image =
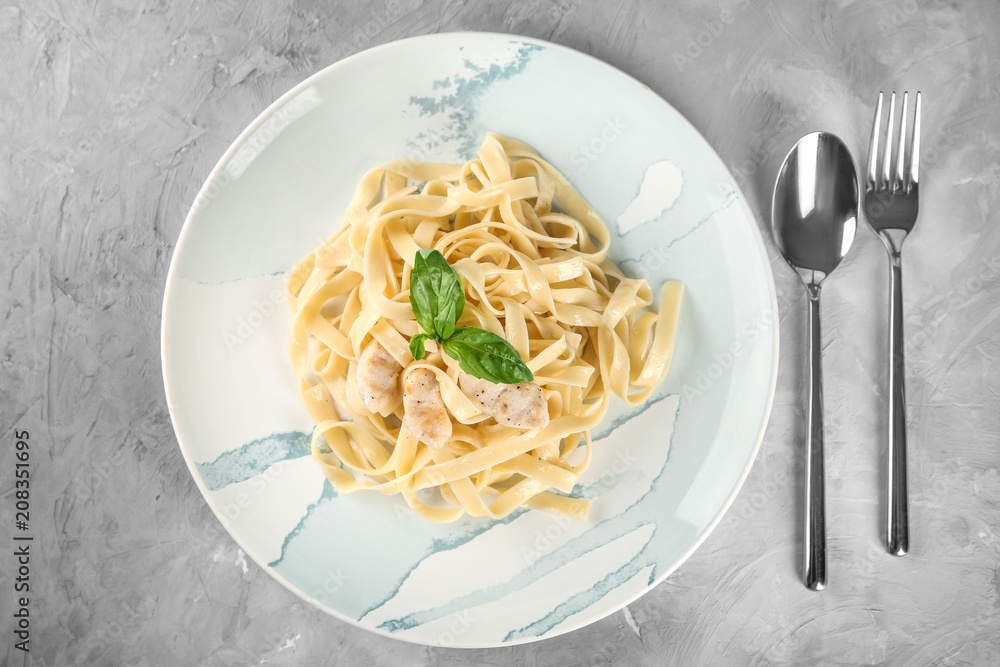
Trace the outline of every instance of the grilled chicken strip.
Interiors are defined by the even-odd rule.
[[[420,440],[431,447],[440,448],[451,438],[453,430],[451,420],[441,396],[439,383],[433,372],[425,368],[418,368],[409,373],[405,378],[403,394],[404,422],[408,430]]]
[[[549,424],[549,417],[547,404],[541,387],[532,381],[516,384],[498,384],[469,375],[463,371],[459,377],[459,386],[465,394],[480,406],[483,411],[493,417],[499,424],[516,428],[529,429],[543,428]]]
[[[378,341],[373,339],[363,350],[359,358],[357,369],[357,387],[363,402],[370,411],[378,413],[390,405],[398,398],[400,389],[399,377],[403,367],[385,349]]]

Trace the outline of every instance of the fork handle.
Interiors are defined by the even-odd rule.
[[[808,287],[809,328],[809,394],[808,429],[806,447],[805,518],[804,549],[804,582],[809,589],[819,591],[826,587],[827,578],[825,512],[825,490],[822,369],[822,341],[820,327],[820,286],[811,283]]]
[[[909,548],[907,493],[905,374],[903,342],[903,310],[901,256],[898,251],[890,251],[891,276],[890,317],[889,327],[890,347],[889,382],[888,461],[886,547],[889,553],[898,556],[905,555]]]

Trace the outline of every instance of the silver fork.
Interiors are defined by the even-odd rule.
[[[912,136],[907,139],[908,93],[904,91],[898,131],[893,142],[896,94],[891,94],[885,134],[881,174],[878,168],[882,122],[883,95],[880,91],[876,107],[869,153],[864,208],[868,223],[882,240],[888,252],[891,270],[889,336],[890,340],[887,509],[886,526],[886,549],[893,555],[901,556],[907,553],[909,546],[907,496],[905,378],[903,346],[903,314],[901,252],[904,239],[913,228],[918,212],[921,93],[916,93]],[[895,152],[895,171],[891,167]]]

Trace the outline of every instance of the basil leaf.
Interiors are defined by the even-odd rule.
[[[433,339],[432,335],[425,333],[421,333],[414,336],[410,339],[409,346],[411,353],[415,360],[421,360],[425,355],[425,344],[428,339]]]
[[[414,335],[410,341],[410,351],[415,360],[424,358],[426,340],[433,339],[442,344],[445,352],[458,361],[464,371],[476,377],[500,384],[514,384],[533,380],[533,376],[518,352],[503,338],[482,329],[471,327],[456,328],[456,324],[464,309],[465,295],[460,276],[439,251],[431,249],[421,249],[416,254],[410,276],[410,301],[415,317],[425,333]]]
[[[514,384],[533,380],[533,375],[515,348],[503,338],[485,330],[473,327],[455,328],[453,335],[443,342],[444,351],[458,362],[463,371],[473,376],[499,384]]]
[[[410,274],[410,301],[415,317],[422,328],[438,340],[449,338],[455,330],[455,326],[465,306],[465,294],[460,277],[439,251],[431,249],[421,249],[416,254],[413,268]]]

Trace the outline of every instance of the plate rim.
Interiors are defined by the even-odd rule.
[[[160,327],[160,362],[167,407],[178,448],[202,497],[229,536],[258,566],[290,592],[320,611],[366,631],[415,645],[475,649],[507,647],[548,640],[586,627],[619,611],[654,589],[688,560],[714,531],[733,504],[757,459],[769,421],[776,391],[780,344],[780,318],[773,317],[772,354],[769,382],[765,405],[749,457],[730,493],[712,518],[686,551],[639,592],[607,610],[588,608],[590,615],[563,628],[533,637],[525,637],[499,643],[437,643],[397,634],[365,624],[315,599],[261,559],[229,527],[209,497],[209,491],[194,461],[183,444],[177,428],[174,404],[171,398],[178,390],[171,390],[168,374],[168,354],[165,342],[168,332],[168,306],[172,300],[172,287],[177,281],[177,259],[190,233],[193,220],[206,200],[208,191],[230,159],[256,130],[288,101],[329,71],[344,67],[372,53],[396,48],[409,43],[453,40],[457,38],[484,37],[513,41],[561,52],[574,57],[582,58],[641,88],[682,122],[690,133],[715,157],[734,189],[744,216],[748,219],[762,264],[772,314],[778,314],[777,293],[770,261],[757,218],[749,207],[742,190],[723,159],[690,120],[659,94],[630,74],[596,57],[573,48],[536,38],[510,33],[465,30],[417,35],[387,42],[359,51],[325,66],[311,74],[273,101],[248,124],[231,143],[204,180],[184,220],[172,253],[164,285]]]

